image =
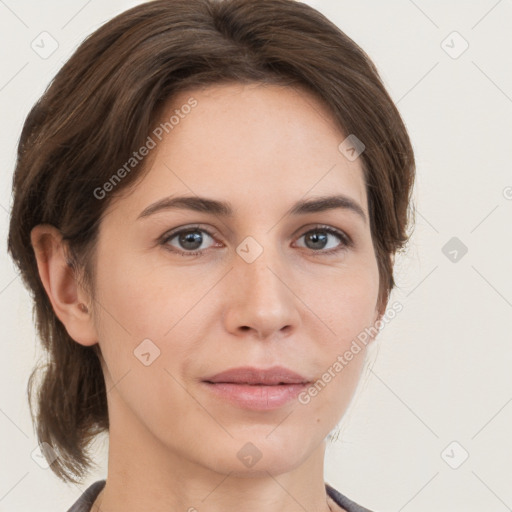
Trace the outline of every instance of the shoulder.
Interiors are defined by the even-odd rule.
[[[69,508],[67,512],[89,512],[95,500],[105,485],[106,480],[99,480],[90,485],[82,494],[76,502]]]
[[[325,483],[326,489],[328,494],[337,504],[348,512],[373,512],[352,501],[327,483]]]

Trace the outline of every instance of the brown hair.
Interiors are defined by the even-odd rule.
[[[179,92],[223,82],[268,83],[304,87],[325,103],[344,134],[354,134],[366,145],[361,157],[367,191],[371,231],[380,275],[379,306],[383,311],[393,286],[393,254],[408,242],[409,209],[415,170],[413,152],[406,129],[375,68],[366,54],[344,33],[315,9],[295,0],[153,0],[126,11],[99,28],[85,40],[59,72],[28,115],[21,134],[13,180],[13,202],[7,246],[33,298],[37,330],[49,359],[37,388],[37,412],[33,413],[32,400],[37,366],[30,376],[27,389],[32,417],[40,443],[47,442],[59,457],[50,466],[62,480],[78,482],[93,464],[87,450],[96,434],[109,430],[105,383],[99,359],[99,346],[85,347],[72,340],[55,314],[40,278],[29,236],[34,225],[50,224],[60,229],[69,251],[70,263],[92,292],[94,280],[94,253],[100,221],[111,200],[141,177],[148,165],[140,165],[122,179],[113,192],[100,201],[96,193],[127,160],[134,151],[142,146],[170,100]]]

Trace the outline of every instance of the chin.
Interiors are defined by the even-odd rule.
[[[218,447],[218,453],[212,451],[213,459],[210,467],[223,474],[231,474],[239,477],[250,478],[272,475],[277,475],[289,472],[302,464],[316,448],[311,445],[312,437],[303,432],[296,436],[292,436],[283,428],[281,435],[277,435],[276,431],[269,435],[273,428],[260,428],[259,433],[255,427],[234,439],[230,439],[223,444],[219,442]]]

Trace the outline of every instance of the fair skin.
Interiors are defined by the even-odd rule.
[[[85,347],[100,343],[110,418],[108,479],[92,510],[106,512],[150,510],[154,512],[177,510],[239,511],[241,501],[245,512],[326,512],[337,507],[327,500],[323,472],[326,436],[336,427],[351,401],[365,363],[364,349],[319,393],[305,405],[296,400],[270,411],[246,410],[210,394],[201,378],[230,368],[247,365],[264,368],[280,364],[315,381],[346,351],[359,333],[379,319],[377,307],[379,276],[368,220],[367,198],[360,159],[350,162],[337,148],[345,136],[337,127],[324,106],[304,90],[274,86],[225,84],[182,93],[174,99],[173,108],[180,108],[192,95],[199,103],[153,150],[150,171],[126,194],[112,202],[101,222],[96,257],[97,272],[94,299],[78,285],[67,264],[58,231],[47,224],[38,226],[31,232],[40,274],[55,311],[72,338]],[[234,214],[230,217],[183,209],[167,209],[136,219],[151,204],[170,195],[200,196],[231,203]],[[348,208],[284,215],[297,201],[335,194],[344,194],[360,207],[366,218]],[[191,249],[175,237],[159,244],[159,239],[174,229],[198,225],[202,241]],[[147,338],[159,348],[161,355],[146,367],[133,352]],[[264,251],[249,264],[235,249],[250,235]],[[263,456],[254,466],[246,467],[236,454],[249,441]],[[345,233],[354,243],[346,248],[341,239],[320,229],[319,224]],[[305,234],[312,232],[326,236],[324,248]],[[201,252],[200,256],[183,256],[173,251]],[[85,303],[90,311],[81,311],[77,304]]]

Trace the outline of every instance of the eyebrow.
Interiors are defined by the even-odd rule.
[[[174,197],[170,196],[162,199],[146,207],[139,215],[136,219],[146,218],[158,212],[175,209],[182,209],[211,214],[224,217],[233,217],[234,211],[230,203],[203,197],[195,196],[178,196]],[[365,212],[357,202],[347,196],[338,194],[338,195],[323,196],[311,199],[301,200],[297,202],[287,211],[285,215],[294,215],[294,216],[320,212],[336,209],[342,209],[357,214],[367,224],[367,218]]]

